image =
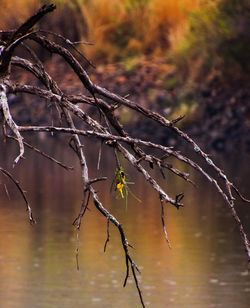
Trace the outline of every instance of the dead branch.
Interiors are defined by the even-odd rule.
[[[170,248],[171,248],[171,244],[169,239],[166,227],[165,220],[164,207],[163,200],[160,200],[161,206],[161,218],[163,230],[166,241],[169,247]]]
[[[157,193],[161,206],[161,222],[166,241],[170,244],[164,217],[165,207],[171,205],[178,209],[183,206],[182,200],[184,196],[182,192],[172,198],[159,184],[158,179],[151,174],[151,169],[157,167],[165,179],[165,172],[169,171],[178,176],[189,183],[194,184],[188,173],[183,172],[172,165],[166,160],[170,157],[182,162],[198,172],[210,182],[221,196],[227,205],[238,227],[247,255],[248,262],[250,259],[250,245],[246,232],[235,207],[236,196],[249,203],[225,174],[197,144],[193,139],[175,125],[184,117],[170,121],[157,113],[153,112],[130,100],[93,83],[79,59],[84,59],[88,64],[92,65],[70,40],[50,31],[32,30],[38,21],[44,16],[55,9],[55,5],[45,5],[25,22],[17,30],[0,32],[0,109],[3,115],[3,121],[2,126],[6,136],[17,141],[19,148],[19,154],[14,161],[15,165],[23,156],[25,146],[51,160],[66,169],[70,168],[42,151],[23,141],[23,135],[28,133],[53,132],[57,135],[69,134],[71,138],[69,146],[74,152],[78,159],[81,172],[82,198],[78,215],[73,223],[77,230],[77,236],[84,216],[92,201],[95,207],[107,219],[107,236],[104,246],[104,252],[110,239],[110,223],[114,225],[119,232],[125,257],[126,273],[124,287],[131,271],[140,299],[141,305],[145,307],[137,276],[139,272],[137,265],[131,257],[129,249],[130,247],[123,228],[119,221],[103,206],[94,187],[95,183],[106,179],[106,176],[98,176],[93,179],[89,179],[88,160],[84,148],[84,137],[101,141],[103,151],[109,147],[113,148],[117,169],[121,168],[118,156],[127,160],[129,164],[142,174],[144,178]],[[179,150],[157,143],[130,136],[126,131],[116,114],[122,106],[128,108],[133,112],[140,114],[164,127],[168,130],[174,131],[180,138],[188,143],[193,151],[205,161],[209,171],[205,171],[200,164],[186,156]],[[24,125],[18,126],[13,119],[8,100],[8,93],[16,94],[20,93],[32,95],[39,99],[55,104],[58,111],[59,125],[43,126]],[[33,51],[30,41],[36,42],[43,50],[59,55],[62,59],[73,71],[89,94],[67,95],[47,72],[43,63]],[[22,70],[30,72],[39,82],[40,86],[19,84],[10,79],[10,71],[13,66],[17,66]],[[31,209],[23,191],[18,183],[9,172],[0,167],[0,172],[7,176],[18,188],[26,203],[30,221],[34,222]],[[20,58],[14,54],[17,46],[28,49],[31,59]],[[81,108],[82,104],[93,106],[100,116],[100,120],[96,120],[89,112]],[[79,246],[77,247],[76,257],[78,269]],[[216,172],[216,178],[211,175],[212,170]],[[157,150],[157,154],[152,154],[152,150]],[[100,159],[100,154],[97,163],[99,167]],[[4,128],[7,122],[8,129]],[[53,36],[49,40],[48,35]],[[121,186],[125,184],[121,182]]]
[[[19,131],[19,127],[18,126],[13,119],[9,109],[9,106],[7,100],[6,90],[6,86],[4,84],[0,85],[0,111],[1,109],[4,117],[4,119],[16,137],[17,140],[19,145],[20,153],[16,158],[14,161],[14,165],[18,163],[19,159],[23,157],[24,151],[23,137],[21,135]]]
[[[70,166],[68,166],[61,162],[49,155],[37,148],[27,142],[23,141],[24,146],[25,146],[29,148],[35,152],[36,152],[42,156],[50,160],[63,168],[67,170],[73,170],[74,168]],[[17,138],[14,137],[9,135],[6,135],[7,138],[10,139],[17,141],[18,141]]]
[[[19,183],[13,176],[13,175],[6,170],[1,167],[0,168],[0,172],[10,179],[15,185],[21,194],[22,197],[25,202],[28,213],[30,223],[32,224],[36,223],[35,219],[33,217],[32,210],[30,205],[26,197],[25,193],[21,187]]]

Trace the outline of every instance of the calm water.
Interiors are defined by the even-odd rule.
[[[0,176],[0,307],[22,308],[27,307],[125,307],[140,307],[137,292],[131,279],[125,289],[122,286],[125,273],[124,256],[116,229],[111,227],[111,238],[105,254],[102,249],[106,238],[106,221],[95,209],[92,205],[84,218],[80,234],[80,271],[76,269],[75,254],[77,239],[72,223],[77,214],[81,198],[81,189],[79,181],[79,171],[68,172],[35,154],[31,155],[27,151],[25,160],[15,168],[15,173],[28,193],[38,225],[32,226],[28,224],[24,205],[18,193],[4,177]],[[136,182],[131,188],[142,201],[141,203],[129,197],[127,210],[124,202],[110,195],[110,183],[99,184],[98,188],[106,206],[123,224],[130,242],[136,248],[131,252],[142,272],[140,279],[146,306],[159,308],[170,307],[199,307],[203,308],[212,307],[242,308],[250,306],[250,278],[247,272],[246,258],[239,234],[230,214],[215,190],[197,174],[191,172],[195,181],[200,184],[198,190],[170,176],[164,185],[169,192],[185,192],[185,207],[178,211],[174,208],[168,207],[166,212],[168,229],[173,248],[169,250],[162,233],[160,215],[160,207],[155,193],[133,170],[127,169],[131,181]],[[228,174],[235,177],[235,182],[242,187],[242,191],[250,196],[249,181],[250,174],[249,163],[250,156],[242,154],[242,157],[216,157]],[[68,150],[49,141],[45,149],[67,163],[72,158]],[[16,148],[10,145],[8,149],[14,154],[11,158],[1,145],[0,161],[2,166],[11,166]],[[102,161],[102,174],[112,176],[112,156],[110,152]],[[240,204],[239,209],[250,234],[250,206]],[[96,148],[89,145],[88,149],[92,157],[96,154]],[[10,200],[6,195],[3,183],[7,183]],[[93,162],[90,173],[95,174],[97,168]],[[181,169],[186,167],[177,164]],[[77,166],[75,160],[72,165]]]

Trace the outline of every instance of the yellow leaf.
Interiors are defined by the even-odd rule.
[[[124,183],[120,182],[118,182],[116,186],[117,189],[120,193],[122,198],[124,198],[123,191]]]

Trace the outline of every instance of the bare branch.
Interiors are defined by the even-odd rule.
[[[70,40],[66,38],[62,35],[58,34],[54,32],[40,29],[39,32],[42,33],[46,34],[50,34],[56,37],[61,39],[65,44],[74,49],[75,52],[88,64],[94,68],[95,68],[94,64],[85,57],[75,46],[77,44],[93,45],[93,43],[83,41],[77,42],[73,42]]]
[[[107,236],[104,246],[104,252],[106,252],[106,248],[108,243],[110,240],[109,224],[110,221],[108,217],[107,220]]]
[[[185,181],[195,185],[189,177],[189,174],[176,168],[166,160],[170,157],[181,162],[198,172],[210,182],[223,199],[227,205],[238,227],[247,255],[248,261],[250,261],[250,244],[242,223],[235,207],[235,199],[232,192],[242,200],[246,202],[250,201],[243,197],[236,186],[229,180],[225,174],[197,144],[194,140],[175,125],[184,117],[182,115],[171,121],[125,97],[112,92],[94,83],[80,62],[80,58],[92,65],[76,47],[74,42],[52,31],[33,30],[33,28],[42,17],[55,9],[55,5],[45,5],[25,22],[17,30],[1,31],[0,62],[0,109],[3,115],[3,123],[1,123],[4,135],[18,142],[19,148],[19,154],[15,160],[15,165],[24,155],[24,146],[29,148],[66,169],[72,169],[51,156],[23,141],[23,135],[28,132],[44,132],[60,134],[68,134],[72,137],[67,144],[74,152],[78,159],[81,171],[82,199],[78,215],[74,222],[77,234],[76,262],[79,270],[79,232],[82,220],[92,199],[96,208],[107,220],[107,236],[104,246],[104,252],[110,239],[110,222],[114,225],[119,232],[124,253],[126,269],[124,283],[125,287],[130,273],[132,274],[140,299],[141,305],[145,307],[137,276],[139,269],[130,255],[130,247],[121,224],[102,204],[94,187],[95,182],[106,180],[106,176],[99,176],[99,172],[91,180],[89,176],[88,161],[84,148],[84,137],[100,141],[102,146],[98,156],[97,169],[99,169],[101,152],[111,146],[115,154],[116,165],[120,168],[120,157],[124,159],[139,172],[157,193],[161,204],[161,222],[166,241],[170,245],[164,217],[165,204],[174,206],[178,209],[183,206],[182,200],[185,194],[181,193],[171,198],[159,184],[158,178],[152,175],[151,169],[157,168],[165,179],[164,171],[168,170]],[[195,153],[203,159],[208,167],[209,171],[205,171],[199,163],[172,147],[133,137],[125,130],[117,115],[121,106],[145,117],[174,132],[182,140],[186,141]],[[30,94],[54,104],[58,112],[59,125],[46,126],[18,126],[12,118],[7,98],[7,90],[11,93],[19,93]],[[43,63],[29,44],[30,40],[36,42],[41,49],[60,56],[63,60],[73,71],[89,94],[88,96],[82,95],[66,95],[56,82],[47,72]],[[23,70],[30,72],[42,85],[41,87],[29,85],[21,85],[11,80],[9,73],[12,65],[17,66]],[[18,183],[9,172],[0,167],[0,172],[9,178],[18,188],[26,204],[30,222],[34,222],[31,209],[23,191]],[[24,46],[31,56],[33,62],[13,55],[18,45]],[[82,109],[82,104],[93,107],[100,116],[99,120],[86,108]],[[5,124],[6,122],[13,136],[7,136]],[[50,40],[44,35],[53,35]],[[216,177],[210,174],[216,171]],[[119,182],[124,185],[122,177]],[[153,155],[152,150],[157,153]]]
[[[44,152],[35,147],[28,143],[24,141],[23,140],[23,144],[34,151],[48,159],[62,167],[67,170],[73,170],[74,168],[70,166],[68,166],[52,157]],[[12,136],[7,135],[7,138],[12,139],[16,141],[18,141],[17,138],[16,138]]]
[[[5,120],[8,125],[16,137],[19,145],[20,152],[19,154],[14,161],[14,165],[17,164],[21,157],[22,158],[23,158],[24,150],[23,138],[20,133],[18,125],[15,123],[10,112],[7,99],[6,91],[6,87],[4,84],[0,84],[0,110],[2,109],[4,117]]]
[[[15,185],[21,194],[26,204],[27,212],[28,210],[29,220],[31,224],[37,223],[33,217],[32,210],[30,205],[25,195],[25,194],[18,181],[13,177],[11,173],[10,173],[6,170],[1,167],[0,168],[0,172],[1,172],[11,180]]]
[[[53,11],[56,8],[54,4],[50,4],[52,5],[45,5],[40,8],[37,13],[32,16],[17,29],[16,31],[10,32],[9,37],[5,45],[0,54],[0,76],[7,76],[9,72],[9,65],[14,51],[17,46],[25,39],[29,37],[33,33],[32,29],[35,24],[48,13]]]
[[[124,288],[126,285],[127,280],[129,273],[129,267],[131,268],[133,276],[140,299],[143,308],[144,307],[145,307],[144,301],[143,300],[142,293],[140,289],[138,281],[135,270],[139,272],[138,268],[136,264],[131,257],[129,253],[129,245],[127,240],[122,226],[114,216],[113,216],[104,208],[102,204],[99,200],[97,195],[95,191],[91,186],[90,189],[94,203],[96,207],[99,211],[103,215],[118,228],[120,235],[123,248],[125,254],[126,270],[126,275],[124,283]]]
[[[168,235],[165,222],[164,213],[164,207],[163,200],[160,200],[161,206],[161,218],[163,230],[165,237],[167,243],[170,249],[171,249],[171,245]]]

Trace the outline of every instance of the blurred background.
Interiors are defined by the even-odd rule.
[[[40,28],[62,34],[73,41],[89,42],[94,45],[78,44],[77,47],[97,66],[94,71],[90,66],[88,71],[94,81],[122,95],[126,95],[149,108],[153,109],[170,118],[174,118],[181,114],[186,116],[182,125],[209,148],[218,150],[233,149],[240,146],[249,151],[250,143],[249,137],[250,115],[249,105],[250,39],[249,33],[250,21],[250,5],[249,0],[127,0],[80,0],[64,1],[54,1],[57,5],[57,10],[42,20]],[[2,29],[14,28],[44,2],[36,0],[14,1],[1,0],[2,12],[0,23]],[[49,62],[47,68],[66,91],[77,92],[82,87],[67,68],[52,59],[42,51],[36,50],[40,57]],[[120,118],[133,130],[137,129],[143,135],[148,126],[143,124],[127,110],[123,110]],[[157,128],[151,126],[152,131],[158,131],[159,139],[164,139],[164,133]],[[63,71],[64,75],[63,81],[60,77]]]
[[[57,10],[43,19],[40,24],[41,29],[58,33],[75,42],[81,42],[76,46],[96,65],[96,69],[81,60],[93,81],[121,95],[129,94],[131,99],[171,119],[185,115],[179,126],[190,134],[212,157],[248,198],[250,197],[249,181],[250,137],[250,56],[250,0],[80,0],[64,1],[55,1]],[[106,238],[106,220],[92,207],[86,214],[80,235],[80,271],[76,271],[75,252],[77,244],[76,232],[71,224],[78,213],[81,197],[80,176],[76,158],[72,154],[63,139],[40,136],[31,140],[37,147],[76,168],[73,172],[67,172],[27,150],[25,159],[13,171],[12,166],[18,148],[12,142],[0,143],[0,165],[14,173],[27,192],[39,224],[33,227],[28,225],[24,205],[18,193],[10,182],[0,175],[0,307],[92,307],[139,307],[138,295],[131,279],[126,289],[122,288],[124,273],[124,257],[116,230],[111,227],[111,240],[105,255],[102,248]],[[185,192],[185,207],[178,211],[174,208],[167,208],[167,225],[173,249],[169,250],[165,242],[161,226],[160,209],[156,195],[136,172],[123,161],[129,180],[137,184],[131,185],[131,189],[142,202],[138,202],[129,194],[128,207],[110,189],[115,170],[113,153],[103,152],[100,171],[96,167],[99,144],[87,143],[86,149],[92,175],[108,175],[109,181],[97,187],[106,207],[121,220],[133,247],[132,254],[142,270],[141,284],[146,306],[161,308],[166,307],[177,308],[188,307],[207,308],[211,307],[248,308],[250,300],[250,285],[245,253],[235,224],[223,201],[210,184],[187,167],[173,160],[172,164],[189,174],[198,185],[197,190],[167,173],[167,180],[160,183],[172,194]],[[128,131],[139,136],[163,143],[177,146],[192,157],[190,149],[175,136],[151,122],[145,121],[124,107],[119,116]],[[6,30],[15,28],[45,2],[36,0],[0,0],[1,8],[0,29]],[[11,99],[11,110],[17,123],[47,123],[51,121],[48,107],[27,96],[18,96]],[[83,87],[60,58],[50,55],[34,46],[36,52],[44,62],[46,68],[66,93],[82,93]],[[250,236],[249,205],[239,203],[237,208]],[[31,76],[14,68],[11,77],[22,83],[34,82]],[[27,56],[27,51],[21,48],[16,51],[20,56]],[[160,175],[152,171],[161,182]]]

